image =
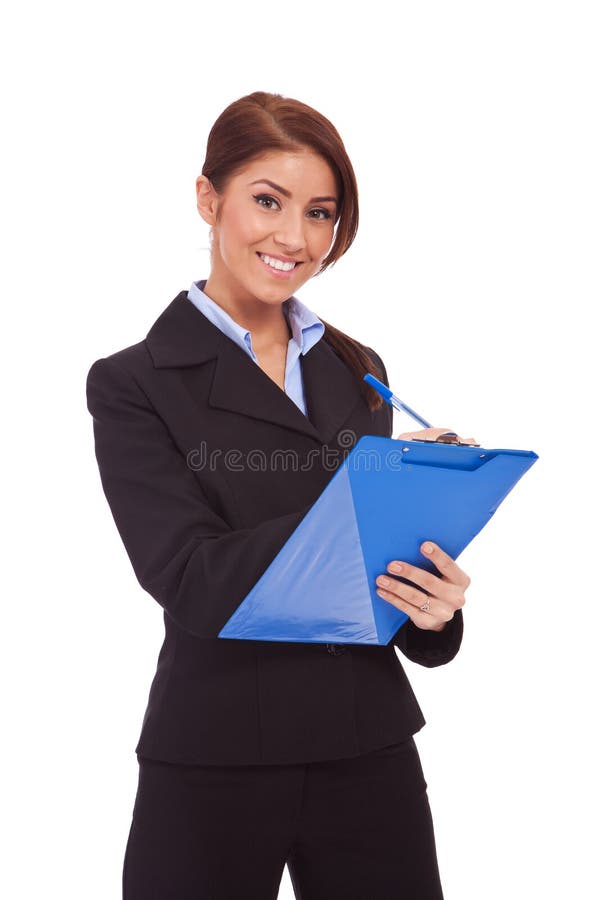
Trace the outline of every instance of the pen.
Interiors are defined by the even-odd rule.
[[[425,428],[433,427],[429,423],[403,402],[384,384],[369,373],[364,375],[364,380],[368,383],[382,396],[384,400],[394,408],[400,411],[404,411],[419,423]]]

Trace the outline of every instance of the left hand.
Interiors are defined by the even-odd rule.
[[[442,631],[447,623],[453,618],[455,611],[466,603],[464,594],[471,582],[470,577],[458,566],[454,560],[437,545],[429,540],[421,544],[421,551],[425,557],[432,561],[440,573],[440,577],[428,571],[402,561],[396,560],[390,562],[387,567],[388,573],[402,576],[422,588],[425,592],[392,578],[388,578],[389,584],[383,587],[380,576],[376,579],[378,595],[407,614],[418,627],[427,630]],[[427,612],[420,609],[429,600],[430,607]]]

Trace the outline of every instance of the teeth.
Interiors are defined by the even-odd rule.
[[[262,260],[272,267],[279,270],[284,271],[291,271],[295,267],[295,263],[291,262],[283,262],[277,259],[271,257],[264,254],[259,254]]]

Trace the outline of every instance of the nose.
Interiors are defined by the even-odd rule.
[[[276,243],[286,252],[290,254],[297,253],[304,249],[306,245],[305,227],[306,223],[303,215],[298,215],[291,212],[286,215],[280,217],[277,224],[277,228],[273,236]]]

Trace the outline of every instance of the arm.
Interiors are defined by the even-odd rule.
[[[215,638],[310,508],[262,522],[258,527],[234,530],[210,507],[197,479],[173,441],[164,423],[132,376],[111,359],[103,358],[93,364],[87,376],[87,406],[94,420],[95,451],[103,488],[115,522],[139,583],[182,628],[201,638]]]
[[[464,625],[462,609],[457,609],[452,617],[440,631],[436,631],[419,627],[409,618],[392,637],[392,641],[408,659],[426,667],[436,667],[450,662],[456,655],[461,645]],[[382,360],[372,348],[368,348],[376,363],[381,368],[383,383],[389,388],[387,372]],[[392,415],[390,406],[390,438],[392,435]]]
[[[426,667],[436,667],[450,662],[457,654],[462,641],[463,631],[463,616],[462,609],[458,609],[440,632],[418,628],[410,618],[398,630],[392,638],[392,642],[397,646],[408,659]]]

